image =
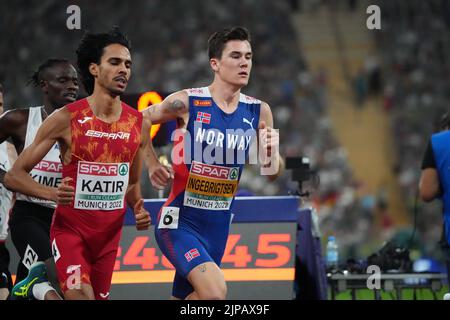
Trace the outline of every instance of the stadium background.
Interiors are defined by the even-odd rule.
[[[70,1],[0,1],[0,82],[4,85],[6,109],[41,104],[39,89],[26,85],[29,77],[41,62],[50,57],[65,57],[75,62],[75,49],[84,31],[102,32],[117,24],[127,34],[132,44],[133,72],[127,91],[135,99],[144,92],[157,91],[163,96],[179,89],[207,85],[212,79],[206,52],[206,40],[212,32],[225,26],[244,25],[252,32],[254,61],[250,84],[243,92],[268,102],[272,108],[276,128],[280,129],[281,152],[283,156],[308,156],[320,177],[320,186],[303,205],[316,207],[323,246],[329,235],[335,235],[339,241],[341,262],[350,258],[363,259],[380,248],[385,241],[394,240],[401,245],[408,245],[414,222],[414,199],[420,173],[420,162],[429,136],[436,127],[436,121],[448,107],[449,97],[450,6],[447,0],[375,1],[354,0],[324,1],[316,0],[268,1],[262,0],[200,1],[164,0],[140,1]],[[417,207],[417,230],[411,254],[411,259],[430,258],[432,269],[438,270],[441,257],[438,245],[442,224],[440,203],[424,204],[419,201]],[[268,184],[256,167],[249,166],[242,176],[239,194],[270,195],[285,195],[296,189],[296,183],[291,181],[289,170],[275,183]],[[369,30],[366,26],[368,4],[378,4],[381,9],[381,30]],[[81,8],[81,30],[68,30],[66,8],[74,3]],[[142,179],[146,199],[159,196],[148,183],[148,179]],[[158,147],[159,154],[169,154],[170,146]]]

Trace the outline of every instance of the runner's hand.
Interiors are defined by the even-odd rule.
[[[74,199],[75,190],[74,187],[69,185],[69,182],[73,180],[73,179],[69,177],[65,177],[65,178],[61,180],[61,182],[56,190],[55,197],[55,202],[59,205],[70,205]]]
[[[270,158],[274,156],[274,151],[278,151],[279,149],[279,135],[278,130],[273,129],[272,127],[266,126],[265,120],[260,122],[258,130],[259,128],[260,144],[262,149],[266,156]]]
[[[149,227],[151,223],[151,218],[149,213],[144,208],[144,201],[145,200],[141,199],[134,205],[134,212],[136,223],[136,229],[139,230],[147,230]]]
[[[164,165],[160,164],[150,170],[149,171],[149,176],[151,183],[155,189],[164,189],[168,184],[174,177],[173,169],[168,165]]]
[[[278,173],[280,167],[279,152],[279,135],[278,131],[266,125],[265,121],[261,121],[258,128],[259,130],[259,157],[261,164],[261,174],[266,175],[274,175]]]

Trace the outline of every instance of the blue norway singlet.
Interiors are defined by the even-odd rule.
[[[188,274],[195,266],[211,260],[220,265],[228,236],[232,205],[245,162],[248,157],[250,147],[256,137],[259,121],[261,101],[245,95],[241,93],[237,109],[229,115],[219,108],[212,98],[208,87],[186,90],[189,96],[189,119],[186,134],[175,136],[172,154],[172,164],[175,174],[171,192],[166,202],[159,213],[155,230],[156,239],[163,253],[176,268],[173,295],[178,298],[184,298],[193,290],[186,278]]]

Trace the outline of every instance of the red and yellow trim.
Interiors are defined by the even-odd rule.
[[[237,268],[235,269],[222,269],[226,281],[232,282],[245,281],[293,281],[295,276],[295,268]],[[129,284],[162,283],[172,283],[174,278],[175,270],[149,270],[147,271],[114,271],[112,279],[112,284]],[[16,275],[12,275],[13,283],[15,282]]]
[[[293,281],[295,276],[295,268],[240,268],[238,269],[222,269],[226,281]],[[169,283],[173,282],[175,271],[173,270],[151,270],[147,271],[117,271],[113,273],[112,284],[122,284],[145,283]]]

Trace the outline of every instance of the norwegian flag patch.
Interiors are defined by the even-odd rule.
[[[210,113],[202,112],[197,112],[197,116],[196,121],[199,122],[207,124],[210,124],[211,119],[211,115]]]
[[[185,255],[184,255],[187,261],[189,262],[195,258],[199,256],[200,256],[200,254],[196,248],[192,249],[185,253]]]

